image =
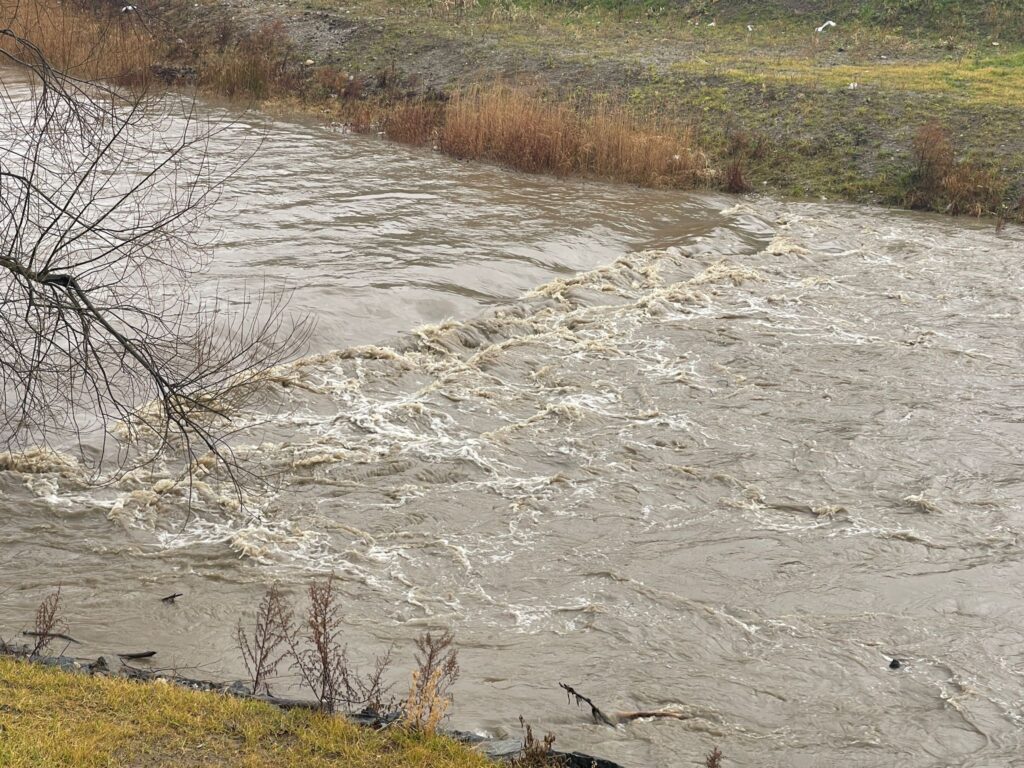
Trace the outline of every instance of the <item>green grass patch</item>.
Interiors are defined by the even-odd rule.
[[[399,729],[375,732],[337,718],[302,710],[282,711],[272,706],[213,693],[193,692],[171,684],[143,683],[73,674],[5,657],[0,659],[0,764],[6,768],[57,767],[77,768],[227,766],[234,768],[314,768],[343,765],[349,768],[481,768],[492,764],[468,748],[442,736],[413,735]]]

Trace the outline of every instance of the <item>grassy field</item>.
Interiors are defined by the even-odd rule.
[[[234,768],[312,768],[330,766],[389,768],[481,768],[491,764],[483,757],[449,739],[438,736],[412,735],[400,729],[376,732],[347,723],[342,719],[300,710],[286,712],[262,703],[249,702],[218,694],[194,692],[169,684],[141,683],[68,673],[0,656],[0,764],[7,768],[79,768],[129,766],[133,768],[205,766],[230,766]]]

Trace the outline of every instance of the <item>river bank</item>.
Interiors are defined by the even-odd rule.
[[[196,81],[205,92],[277,111],[300,111],[462,158],[483,160],[525,171],[581,176],[654,186],[764,192],[796,199],[833,199],[1020,221],[1024,215],[1024,33],[1019,16],[1001,2],[958,3],[955,14],[938,1],[911,9],[884,3],[839,4],[827,20],[812,4],[789,0],[753,5],[740,2],[687,3],[669,7],[640,3],[577,6],[536,0],[429,0],[418,4],[391,0],[212,0],[185,4],[173,0],[120,15],[113,24],[120,41],[104,56],[123,71],[138,71],[141,60],[166,79]]]
[[[828,20],[809,3],[692,3],[668,7],[639,3],[576,5],[547,2],[396,2],[392,0],[306,1],[218,0],[169,16],[177,29],[218,17],[223,28],[264,29],[276,23],[293,58],[317,73],[336,71],[344,75],[338,99],[376,94],[407,102],[500,81],[525,83],[554,102],[625,106],[650,126],[684,126],[714,172],[702,183],[731,191],[761,190],[794,198],[820,198],[1013,218],[1024,216],[1024,39],[1019,18],[996,3],[959,3],[958,15],[938,6],[902,11],[877,2],[837,8]],[[936,134],[949,144],[940,176],[950,178],[961,189],[922,190],[922,166],[937,160],[914,144],[934,145]],[[339,111],[328,94],[326,111]]]
[[[314,766],[329,765],[392,767],[486,768],[500,762],[522,768],[622,768],[617,764],[584,754],[550,751],[551,742],[535,739],[530,729],[522,738],[493,739],[462,731],[409,729],[393,717],[383,718],[368,714],[331,715],[319,712],[314,702],[252,695],[250,686],[240,681],[220,683],[182,676],[175,671],[132,666],[123,659],[109,663],[106,658],[78,659],[66,655],[30,657],[27,648],[0,643],[0,687],[9,703],[0,708],[0,757],[8,768],[43,765],[80,767],[125,765],[142,768],[188,764],[243,766]],[[56,710],[64,715],[58,723],[47,716]]]

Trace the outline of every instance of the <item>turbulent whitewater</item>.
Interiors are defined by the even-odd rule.
[[[296,302],[321,316],[313,351],[267,375],[261,409],[237,414],[239,452],[269,483],[241,510],[210,477],[185,528],[181,487],[155,469],[97,489],[69,456],[42,450],[0,458],[1,627],[8,635],[24,626],[45,589],[63,582],[71,627],[90,653],[157,648],[161,665],[198,668],[211,677],[240,674],[231,626],[273,579],[298,592],[311,575],[332,571],[344,581],[352,650],[364,657],[394,641],[400,659],[423,627],[453,627],[464,655],[453,724],[493,734],[513,729],[519,715],[558,734],[558,744],[638,766],[693,765],[717,743],[734,766],[1008,766],[1021,754],[1024,696],[1024,322],[1024,234],[984,224],[837,205],[688,196],[529,178],[454,163],[326,130],[275,123],[254,163],[229,189],[217,275],[227,292],[254,272],[296,281]],[[566,703],[557,681],[569,682],[610,709],[662,709],[686,716],[607,728]],[[173,590],[186,593],[175,607],[155,599]]]

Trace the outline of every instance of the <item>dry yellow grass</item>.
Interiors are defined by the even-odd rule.
[[[270,706],[217,694],[193,692],[169,684],[143,683],[70,674],[5,657],[0,658],[0,765],[9,768],[86,768],[212,766],[239,768],[317,768],[338,765],[356,768],[482,768],[492,764],[469,749],[443,736],[410,733],[399,729],[375,732],[336,718],[299,710],[284,712]]]
[[[113,13],[113,6],[106,10],[87,11],[68,3],[47,2],[43,0],[0,0],[0,27],[8,27],[15,35],[28,40],[42,52],[53,66],[81,79],[100,79],[122,83],[148,82],[160,48],[148,31],[130,14]],[[8,39],[0,40],[0,46],[22,57],[32,55]]]
[[[489,160],[522,171],[584,176],[651,186],[690,188],[705,184],[714,177],[706,156],[697,148],[693,132],[684,126],[663,126],[654,120],[644,120],[621,108],[581,109],[572,104],[546,101],[526,88],[500,84],[455,95],[447,105],[439,132],[439,149],[458,158]]]

